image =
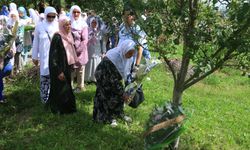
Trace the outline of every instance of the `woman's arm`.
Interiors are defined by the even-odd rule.
[[[39,55],[39,28],[38,30],[39,26],[38,25],[35,29],[34,34],[34,36],[32,48],[32,59],[33,63],[37,66],[38,65]]]
[[[88,26],[84,27],[81,33],[81,42],[83,42],[83,44],[87,45],[88,41],[88,27],[86,27]]]

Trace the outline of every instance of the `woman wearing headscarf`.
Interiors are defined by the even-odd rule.
[[[75,97],[72,90],[71,81],[71,67],[77,62],[77,58],[74,46],[74,41],[73,37],[71,33],[70,20],[65,16],[59,18],[59,32],[54,35],[51,44],[49,56],[49,67],[51,83],[51,88],[48,103],[53,113],[57,113],[64,114],[76,112],[76,108]]]
[[[12,3],[9,4],[9,9],[10,11],[17,10],[17,5],[16,4],[12,2]]]
[[[24,7],[20,7],[18,8],[19,20],[19,26],[21,34],[20,32],[19,36],[21,37],[17,38],[16,45],[17,49],[17,53],[15,55],[15,72],[18,73],[21,71],[27,60],[27,53],[28,51],[31,47],[32,41],[31,43],[31,38],[29,33],[25,32],[24,27],[25,29],[25,26],[31,23],[31,17],[30,19],[27,15],[26,9]]]
[[[71,7],[70,11],[70,15],[72,32],[74,36],[76,51],[79,62],[74,66],[76,71],[72,72],[72,86],[73,84],[74,78],[76,75],[77,81],[77,86],[75,90],[75,92],[80,92],[82,89],[84,92],[85,88],[84,80],[85,72],[85,65],[87,64],[88,60],[88,53],[87,49],[88,37],[88,26],[86,22],[84,20],[81,15],[81,10],[79,6],[75,5]]]
[[[127,76],[130,72],[131,66],[133,62],[133,58],[132,58],[135,53],[135,45],[134,41],[127,39],[129,40],[125,40],[117,47],[108,51],[106,55],[97,67],[95,72],[96,84],[96,92],[94,100],[94,104],[93,117],[94,121],[98,122],[109,123],[113,126],[117,126],[116,118],[124,118],[125,116],[123,110],[124,100],[125,102],[128,98],[124,92],[124,87],[121,80],[126,80]]]
[[[22,47],[23,35],[23,29],[19,22],[20,22],[19,15],[17,10],[11,10],[9,14],[9,18],[7,24],[8,29],[12,30],[16,22],[18,25],[17,30],[16,37],[15,41],[12,47],[14,51],[13,55],[16,56],[16,53],[18,53],[20,49],[21,50],[23,46]],[[10,61],[12,65],[13,65],[17,63],[15,62],[20,60],[15,60],[17,59],[13,57]]]
[[[10,11],[8,20],[7,25],[10,30],[14,25],[17,20],[19,23],[19,14],[17,10],[13,10],[11,11]]]
[[[1,10],[0,15],[8,16],[9,14],[8,7],[5,5],[3,5]]]
[[[9,36],[10,32],[10,31],[7,27],[8,17],[3,15],[0,15],[0,49],[5,45],[2,43],[6,43],[8,42],[4,40]]]
[[[85,76],[85,81],[91,82],[96,81],[94,76],[95,70],[97,66],[101,61],[102,58],[106,52],[105,46],[106,46],[103,42],[103,35],[104,35],[98,23],[98,19],[96,17],[92,17],[90,20],[89,34],[88,49],[88,56],[89,60],[87,64],[86,63]]]
[[[40,93],[42,102],[45,103],[47,102],[49,95],[50,85],[49,68],[48,64],[49,60],[49,52],[51,41],[52,38],[55,32],[58,32],[58,22],[56,17],[57,15],[56,9],[54,7],[48,6],[45,10],[44,15],[45,13],[45,19],[38,24],[35,28],[34,34],[34,38],[32,48],[32,60],[35,65],[38,66],[39,61],[40,63]]]
[[[0,57],[0,103],[6,103],[6,97],[4,97],[4,83],[3,81],[4,77],[5,77],[11,74],[12,69],[13,65],[13,56],[15,52],[15,43],[16,42],[12,43],[14,40],[13,38],[9,38],[9,34],[11,34],[11,31],[8,29],[7,28],[6,16],[2,16],[4,15],[0,16],[0,29],[2,36],[1,34],[0,41],[0,48],[2,52],[2,54],[5,49],[5,48],[11,44],[12,44],[11,48],[6,52],[6,51]]]
[[[22,6],[20,7],[18,7],[18,11],[20,20],[20,23],[24,25],[30,24],[32,20],[31,19],[31,18],[27,16],[27,12],[25,8]]]
[[[31,26],[32,22],[32,19],[31,18],[27,16],[27,12],[25,8],[23,7],[19,7],[18,10],[21,24],[24,26],[24,39],[23,46],[24,46],[23,50],[21,54],[23,62],[24,63],[21,65],[26,65],[28,56],[28,52],[30,51],[32,43],[32,39],[31,35],[30,30],[26,30],[25,28],[29,26]]]
[[[39,14],[37,11],[32,8],[31,8],[29,9],[28,9],[30,16],[30,17],[32,20],[32,21],[35,25],[35,26],[39,23],[40,19]]]

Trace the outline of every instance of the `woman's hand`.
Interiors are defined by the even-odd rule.
[[[65,76],[63,72],[59,74],[58,77],[59,80],[64,81],[65,80]]]
[[[127,94],[129,93],[124,92],[123,95],[123,99],[125,103],[129,104],[131,101],[131,96]]]
[[[102,60],[106,55],[106,53],[103,53],[101,56]]]
[[[32,59],[33,62],[35,66],[38,66],[39,61],[35,59]]]
[[[75,65],[77,66],[81,66],[82,65],[80,61],[78,60],[76,60]]]

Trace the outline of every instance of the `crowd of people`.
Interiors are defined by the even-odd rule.
[[[58,114],[66,114],[73,113],[77,111],[74,93],[84,92],[86,89],[85,82],[91,82],[96,84],[96,92],[94,100],[93,118],[94,122],[109,123],[113,126],[117,126],[117,117],[131,122],[131,118],[125,115],[123,111],[124,107],[124,102],[130,98],[124,91],[124,81],[126,81],[128,76],[137,71],[143,56],[148,61],[151,57],[147,46],[146,33],[135,23],[136,15],[132,9],[124,9],[123,14],[122,22],[119,27],[116,17],[112,18],[113,23],[109,27],[93,10],[89,13],[83,11],[79,6],[75,5],[70,8],[68,12],[62,9],[59,13],[52,5],[45,7],[44,12],[40,13],[32,8],[28,9],[29,17],[24,7],[19,7],[14,3],[10,3],[9,6],[3,6],[0,15],[0,25],[1,31],[0,35],[1,47],[3,47],[6,41],[6,37],[10,33],[5,33],[5,30],[12,31],[15,24],[18,23],[17,35],[11,37],[15,39],[8,52],[4,57],[0,59],[3,63],[3,67],[0,68],[0,102],[5,103],[3,92],[3,78],[12,73],[14,75],[22,71],[23,66],[27,64],[30,56],[34,65],[40,67],[40,95],[42,103],[50,108],[53,113]]]

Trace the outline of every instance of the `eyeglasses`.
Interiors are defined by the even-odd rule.
[[[57,16],[52,16],[48,15],[47,18],[55,18]]]
[[[81,13],[78,11],[73,11],[74,14]]]

